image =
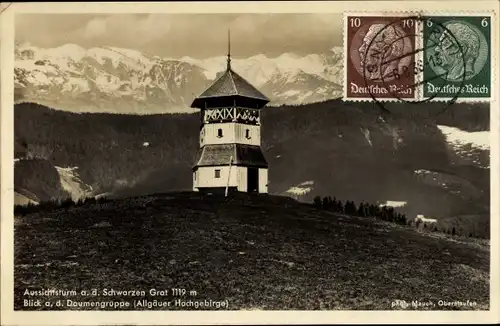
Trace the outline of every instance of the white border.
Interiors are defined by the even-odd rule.
[[[498,102],[494,100],[491,105],[491,256],[490,311],[458,311],[436,312],[414,311],[268,311],[193,312],[189,311],[178,312],[162,311],[128,312],[79,311],[53,312],[14,312],[12,299],[13,287],[13,218],[12,214],[13,192],[13,75],[14,15],[21,13],[209,13],[340,13],[350,10],[360,10],[392,11],[395,7],[400,11],[445,11],[451,8],[462,11],[493,10],[498,18],[499,6],[498,1],[437,1],[433,2],[419,1],[354,1],[322,2],[310,1],[298,2],[277,1],[265,2],[155,3],[16,3],[1,14],[1,119],[1,171],[1,260],[2,299],[1,306],[1,325],[75,325],[104,324],[138,324],[142,325],[165,324],[236,324],[263,323],[267,324],[360,323],[452,323],[456,324],[471,323],[491,323],[499,321],[500,293],[498,278],[499,274],[499,209],[498,205],[499,175],[499,131],[500,119]],[[492,82],[492,92],[496,92],[495,99],[498,99],[498,82],[496,78]],[[499,21],[495,19],[491,31],[496,34],[499,30]],[[493,35],[492,49],[499,49],[498,37]],[[494,77],[499,75],[498,61],[495,67]]]

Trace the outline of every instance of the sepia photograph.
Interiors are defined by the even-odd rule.
[[[11,72],[2,69],[2,83],[9,73],[12,104],[6,108],[2,89],[2,110],[12,110],[12,135],[2,129],[2,144],[9,139],[13,162],[1,162],[12,170],[12,184],[2,184],[2,207],[6,189],[11,189],[13,294],[13,311],[484,311],[491,311],[491,270],[493,218],[498,218],[492,178],[498,159],[492,156],[498,142],[497,103],[492,96],[497,90],[497,15],[491,12],[408,12],[368,10],[358,7],[328,12],[292,12],[96,13],[14,13],[13,18]]]

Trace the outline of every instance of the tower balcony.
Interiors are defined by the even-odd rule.
[[[236,106],[234,107],[222,107],[206,109],[202,111],[203,115],[202,123],[205,124],[216,123],[229,122],[233,122],[245,124],[260,125],[260,110]]]

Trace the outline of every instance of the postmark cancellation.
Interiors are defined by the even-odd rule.
[[[344,67],[343,100],[358,101],[362,100],[419,102],[434,101],[491,101],[492,69],[491,25],[492,18],[490,13],[442,14],[404,12],[396,14],[388,12],[380,13],[344,13]]]

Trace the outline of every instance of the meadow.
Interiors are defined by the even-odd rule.
[[[31,297],[24,295],[26,290],[52,289],[77,291],[73,296],[50,296],[51,301],[71,299],[78,302],[112,300],[126,302],[134,300],[172,300],[181,296],[153,297],[149,289],[186,289],[183,300],[227,301],[229,310],[252,309],[275,310],[391,310],[396,300],[434,302],[434,306],[409,307],[409,309],[464,309],[489,310],[489,240],[463,239],[446,234],[420,233],[413,228],[367,217],[350,216],[325,210],[281,196],[236,194],[225,199],[188,192],[182,192],[91,202],[78,206],[54,208],[15,217],[15,310],[97,309],[101,308],[55,307],[25,307],[25,299],[47,299],[47,297]],[[146,291],[146,295],[104,297],[103,289]],[[475,306],[438,306],[439,300],[476,302]],[[100,296],[83,296],[80,290],[98,289]],[[171,307],[167,309],[189,309]]]

